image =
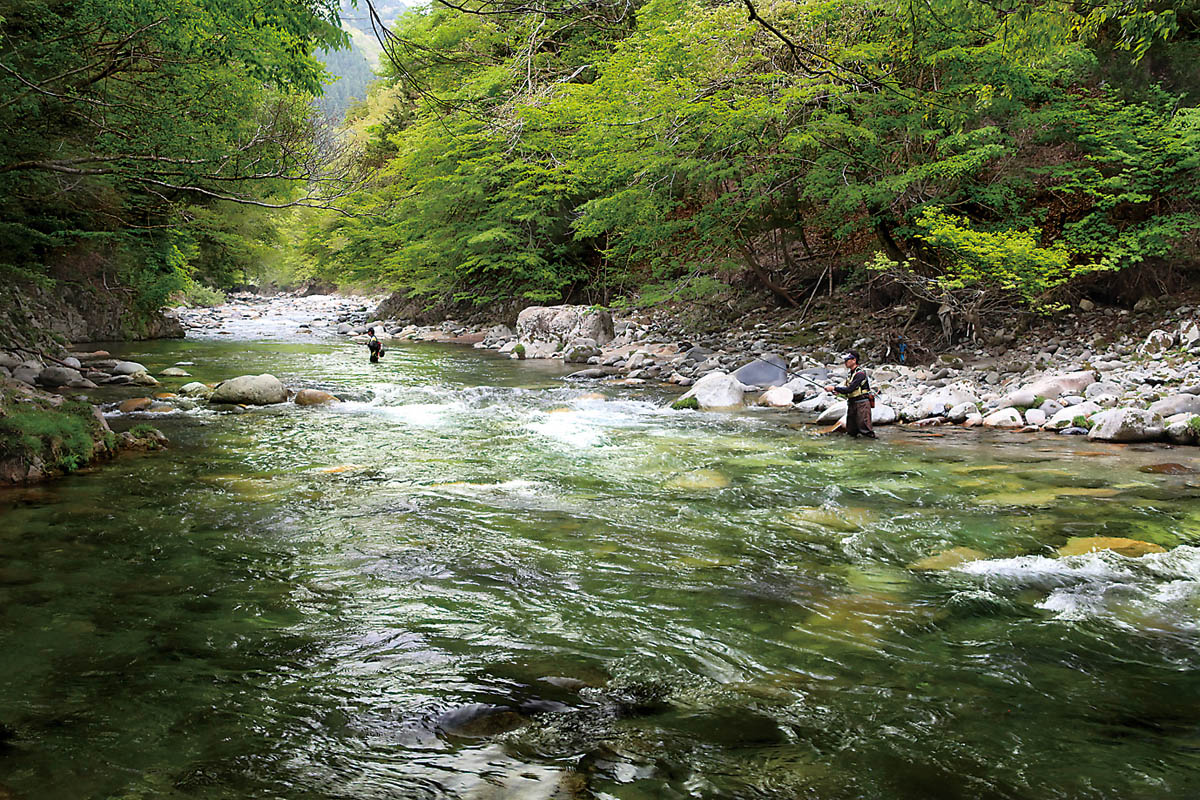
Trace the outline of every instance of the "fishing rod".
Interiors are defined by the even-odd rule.
[[[786,368],[760,357],[752,356],[752,360],[761,362],[782,370],[787,375],[807,382],[812,386],[825,392],[825,387],[814,380],[805,375],[793,372]]]

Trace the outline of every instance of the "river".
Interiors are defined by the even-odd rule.
[[[158,371],[181,360],[199,381],[270,371],[292,387],[319,386],[352,399],[333,408],[274,407],[237,414],[198,409],[155,418],[174,444],[168,453],[133,456],[44,486],[0,495],[0,798],[47,798],[822,798],[1184,798],[1200,793],[1200,468],[1188,451],[964,431],[940,435],[887,429],[877,443],[822,436],[775,411],[716,414],[667,411],[660,389],[568,384],[560,366],[515,362],[460,346],[397,344],[380,365],[367,364],[363,347],[320,334],[125,344],[119,352]],[[1056,551],[1072,537],[1127,536],[1167,548],[1137,559],[1106,552],[1059,558]],[[916,561],[955,547],[977,550],[979,559],[949,570],[910,570]],[[114,416],[117,430],[141,420]]]

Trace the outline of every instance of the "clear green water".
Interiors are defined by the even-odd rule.
[[[0,752],[0,797],[34,798],[1177,798],[1197,796],[1200,780],[1200,475],[1141,472],[1163,461],[1200,469],[1192,452],[980,434],[933,437],[890,430],[879,443],[817,437],[776,414],[709,415],[663,411],[653,390],[607,389],[608,401],[582,398],[592,388],[564,385],[556,368],[494,359],[468,349],[423,344],[393,349],[383,365],[367,365],[362,349],[335,343],[190,341],[139,345],[125,352],[157,370],[183,359],[202,381],[269,370],[293,385],[321,386],[361,398],[336,410],[281,407],[243,414],[187,413],[157,420],[176,444],[167,455],[134,456],[35,490],[0,493],[0,722],[12,735]],[[1135,560],[1109,554],[1056,559],[1053,551],[1071,536],[1125,536],[1161,543],[1171,551]],[[919,573],[907,564],[957,545],[988,555],[964,570]]]

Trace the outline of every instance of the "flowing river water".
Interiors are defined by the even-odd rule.
[[[157,371],[182,360],[200,381],[271,371],[290,385],[323,387],[353,399],[333,408],[270,407],[237,414],[198,409],[154,418],[174,442],[169,452],[129,457],[39,488],[0,493],[0,797],[7,798],[830,798],[1186,798],[1200,793],[1200,469],[1190,451],[994,433],[927,434],[888,429],[877,443],[822,437],[779,412],[712,414],[667,411],[659,389],[571,384],[560,366],[514,362],[457,345],[397,345],[378,366],[345,340],[281,335],[270,339],[226,337],[126,345],[120,351]],[[1134,559],[1108,552],[1058,558],[1056,548],[1079,536],[1122,536],[1159,544],[1168,551]],[[982,558],[951,570],[913,570],[913,562],[954,547],[974,548]],[[113,417],[118,430],[141,420]]]

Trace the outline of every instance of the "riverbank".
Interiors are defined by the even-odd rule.
[[[369,324],[385,339],[461,343],[522,359],[556,359],[580,365],[571,378],[629,385],[658,381],[689,390],[682,395],[703,410],[727,410],[756,405],[792,411],[817,424],[837,423],[845,415],[845,402],[818,387],[844,378],[840,352],[852,348],[861,352],[879,399],[873,412],[875,425],[957,425],[1086,436],[1097,441],[1200,444],[1200,316],[1195,305],[1162,299],[1140,303],[1138,309],[1100,308],[1088,301],[1050,317],[993,332],[987,344],[974,344],[927,356],[926,363],[908,363],[900,338],[887,341],[887,325],[876,331],[865,320],[818,320],[810,323],[766,310],[724,330],[699,333],[666,310],[621,316],[580,306],[524,310],[513,326],[468,324],[450,319],[435,325],[414,325],[403,319],[343,320],[333,329],[341,335],[361,336]]]

